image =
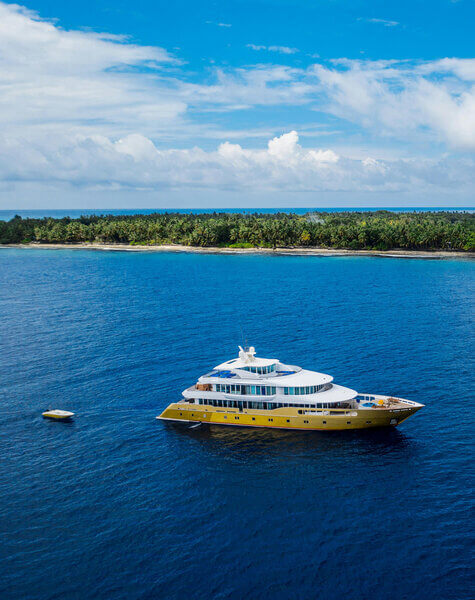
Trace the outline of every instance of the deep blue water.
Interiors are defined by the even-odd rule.
[[[125,209],[109,209],[105,208],[87,209],[62,209],[0,210],[0,220],[8,221],[18,214],[23,218],[42,218],[46,217],[59,218],[67,217],[74,218],[89,215],[120,215],[143,214],[174,212],[186,214],[191,213],[211,213],[216,212],[239,213],[276,213],[280,212],[302,214],[314,211],[321,212],[352,212],[386,210],[396,212],[412,212],[445,211],[460,211],[473,212],[473,207],[450,208],[432,207],[372,207],[368,208],[358,207],[347,208],[335,207],[327,208],[291,207],[289,208],[190,208],[180,209],[172,208],[138,209],[133,208]]]
[[[473,359],[474,263],[470,261],[338,257],[313,257],[107,252],[75,250],[0,249],[0,596],[2,600],[41,599],[257,598],[262,599],[473,599],[473,512]],[[194,429],[157,422],[155,416],[210,367],[236,355],[243,333],[260,354],[332,374],[337,382],[364,392],[396,394],[427,405],[396,430],[300,433],[215,427]],[[72,409],[78,417],[70,424],[43,421],[41,411],[49,407]]]

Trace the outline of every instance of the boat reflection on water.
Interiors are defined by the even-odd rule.
[[[210,452],[227,452],[244,456],[261,455],[272,456],[283,459],[293,457],[321,457],[326,454],[336,460],[356,455],[364,456],[368,455],[373,456],[390,455],[395,461],[408,456],[417,449],[417,442],[401,430],[394,428],[382,428],[378,429],[306,432],[292,430],[262,429],[231,427],[222,427],[218,425],[203,424],[199,426],[170,422],[165,425],[170,433],[181,437],[185,436],[200,443]]]

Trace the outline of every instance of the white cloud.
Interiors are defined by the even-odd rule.
[[[73,139],[59,140],[55,146],[48,144],[31,148],[25,153],[20,141],[8,144],[0,143],[0,179],[6,181],[69,183],[94,189],[105,188],[168,189],[203,188],[228,190],[279,191],[402,192],[451,190],[455,193],[470,188],[475,170],[474,160],[453,160],[448,157],[438,160],[421,159],[384,161],[369,156],[362,160],[338,155],[330,149],[305,149],[299,145],[297,132],[291,131],[269,141],[267,149],[245,149],[240,144],[222,143],[216,151],[205,152],[202,148],[158,150],[150,139],[138,134],[130,135],[115,141],[103,136],[77,136]]]
[[[153,136],[153,122],[157,130],[180,118],[187,106],[170,89],[170,84],[163,83],[164,69],[177,67],[178,61],[162,48],[135,45],[123,37],[84,31],[67,31],[48,21],[40,20],[36,14],[19,6],[0,3],[0,83],[2,91],[0,98],[0,127],[3,133],[50,135],[67,130],[98,131],[124,133],[131,127],[141,130],[146,127]]]
[[[279,53],[284,54],[294,54],[300,51],[296,48],[284,46],[279,46],[275,45],[267,46],[263,45],[247,44],[246,47],[256,51],[267,51]]]
[[[208,78],[196,82],[179,61],[162,48],[136,45],[124,37],[86,31],[68,31],[22,7],[0,3],[0,181],[62,183],[99,188],[177,188],[361,191],[397,191],[409,189],[468,190],[473,178],[474,166],[472,157],[451,158],[446,147],[464,151],[475,149],[475,59],[446,58],[435,61],[360,61],[344,59],[317,63],[306,69],[279,65],[254,65],[238,68],[214,68]],[[292,123],[301,122],[299,108],[304,107],[356,124],[368,140],[400,139],[410,147],[429,148],[435,140],[442,145],[443,158],[382,159],[376,152],[357,157],[340,141],[337,152],[329,147],[301,148],[294,128],[282,121],[279,131],[289,131],[252,150],[228,141],[211,151],[193,145],[198,138],[239,141],[247,137],[271,139],[277,127],[269,125],[242,129],[235,123],[227,130],[220,119],[239,111],[264,107],[291,107],[296,116]],[[316,130],[321,120],[302,123],[302,132]],[[259,48],[276,52],[296,49],[272,46]],[[178,140],[189,149],[175,149]]]
[[[371,23],[379,24],[383,25],[387,27],[395,27],[399,25],[400,23],[396,21],[378,18],[368,18],[366,19],[361,19],[359,20],[364,20]]]
[[[215,25],[219,27],[228,28],[232,27],[232,24],[227,23],[210,21],[206,21],[207,24],[210,24]]]
[[[274,106],[284,104],[295,106],[308,103],[311,99],[310,95],[315,92],[315,84],[301,79],[301,71],[283,65],[255,65],[248,68],[240,68],[229,70],[217,68],[214,73],[214,80],[204,84],[200,83],[196,84],[183,83],[178,92],[180,98],[187,102],[189,106],[198,107],[206,106],[208,110],[216,106],[230,111],[246,109],[261,105]]]
[[[414,63],[406,61],[364,61],[340,59],[329,67],[317,63],[312,69],[317,81],[317,86],[326,96],[327,102],[323,110],[361,125],[368,130],[377,130],[380,134],[409,139],[428,137],[459,149],[475,149],[475,59],[451,59]]]

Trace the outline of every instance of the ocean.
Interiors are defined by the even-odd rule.
[[[234,599],[465,599],[473,598],[473,417],[471,413],[474,386],[473,333],[475,264],[469,260],[436,260],[353,257],[315,257],[29,249],[0,249],[0,524],[0,597],[4,600],[201,598]],[[261,355],[331,374],[336,382],[362,392],[398,395],[427,405],[397,429],[338,432],[292,432],[165,424],[154,417],[213,366],[235,356],[245,340]],[[47,422],[40,413],[49,407],[75,411],[72,423]]]

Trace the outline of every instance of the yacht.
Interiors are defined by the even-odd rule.
[[[157,419],[169,421],[298,430],[342,430],[397,426],[425,405],[416,402],[391,396],[361,393],[333,383],[333,376],[282,363],[276,359],[257,358],[254,347],[244,349],[239,346],[239,357],[223,363],[199,378],[196,384],[183,391],[183,399],[168,406]]]

